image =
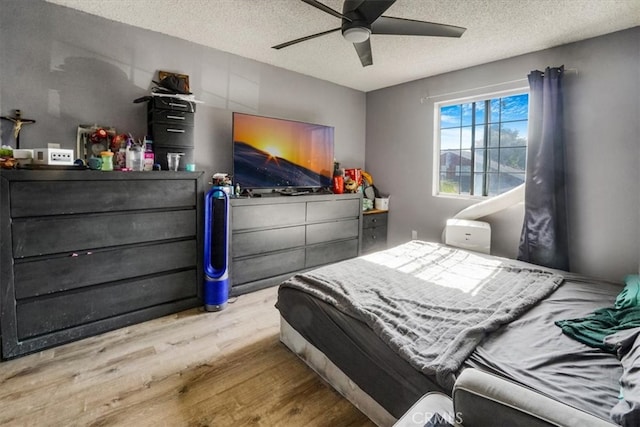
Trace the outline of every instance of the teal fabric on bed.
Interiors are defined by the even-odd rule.
[[[606,337],[623,330],[640,327],[640,275],[630,275],[625,278],[625,287],[617,297],[613,307],[602,308],[583,318],[563,320],[556,321],[555,324],[560,327],[565,334],[574,339],[587,345],[612,353],[616,353],[616,349],[612,344],[605,341]]]
[[[615,348],[609,344],[605,343],[605,338],[610,335],[625,329],[640,327],[640,307],[633,307],[620,310],[613,308],[605,308],[597,310],[590,315],[584,318],[555,321],[556,325],[562,328],[564,333],[574,339],[587,345],[612,353],[616,352]]]
[[[640,275],[628,275],[625,279],[625,286],[616,299],[614,306],[616,309],[621,309],[640,306]]]

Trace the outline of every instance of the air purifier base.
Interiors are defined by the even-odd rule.
[[[206,304],[204,306],[205,311],[209,312],[213,312],[220,311],[226,308],[228,304],[229,303],[225,302],[224,303],[216,305],[212,305]]]

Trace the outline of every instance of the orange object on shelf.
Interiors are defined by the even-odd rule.
[[[354,168],[350,169],[345,169],[345,178],[349,178],[356,182],[358,186],[362,184],[362,178],[361,169],[359,168]]]
[[[332,186],[332,190],[334,194],[343,194],[344,190],[344,177],[340,175],[338,176],[334,176],[332,181],[333,185]]]

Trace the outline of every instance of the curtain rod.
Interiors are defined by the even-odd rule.
[[[425,101],[429,99],[458,94],[477,90],[516,83],[521,82],[528,81],[528,77],[505,82],[504,82],[472,88],[442,94],[426,96],[420,98],[421,105]],[[568,68],[563,71],[568,74],[578,74],[578,68]]]

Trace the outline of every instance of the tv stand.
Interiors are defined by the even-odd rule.
[[[237,295],[276,285],[297,273],[327,264],[358,256],[360,251],[362,223],[362,195],[358,193],[354,194],[322,194],[312,193],[299,195],[295,197],[260,197],[231,199],[232,232],[231,241],[231,264],[230,273],[232,284],[231,295]],[[281,193],[266,193],[271,194],[281,195]]]

